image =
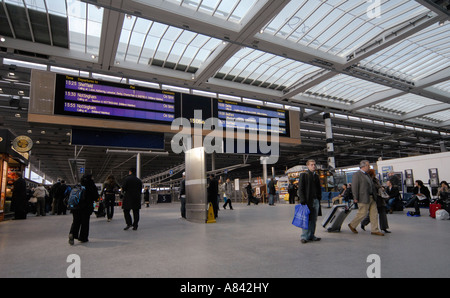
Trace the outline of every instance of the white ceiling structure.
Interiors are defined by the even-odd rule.
[[[23,124],[26,114],[16,115],[26,111],[29,88],[29,69],[35,68],[152,87],[300,110],[302,146],[295,148],[287,148],[279,166],[283,169],[311,156],[326,161],[325,129],[321,113],[330,112],[333,125],[337,166],[356,164],[363,156],[376,162],[376,157],[390,158],[444,151],[449,148],[450,126],[450,30],[449,1],[435,0],[368,0],[274,0],[59,0],[0,0],[0,55],[3,59],[0,96],[4,126],[20,134],[33,130],[25,125],[41,128],[36,124]],[[75,153],[68,143],[70,128],[53,128],[52,138],[39,143],[65,148],[66,158],[48,177],[68,177],[61,170]],[[49,159],[36,147],[31,160],[35,167],[38,159],[42,167]],[[146,175],[153,175],[165,169],[160,167],[147,170]],[[109,165],[103,161],[104,172],[96,174],[103,179]],[[43,133],[29,132],[36,139],[43,138]],[[106,156],[105,151],[97,151],[93,156]],[[175,166],[179,160],[171,164],[168,160],[166,167]],[[22,120],[10,118],[7,112]],[[25,77],[9,80],[21,74]]]

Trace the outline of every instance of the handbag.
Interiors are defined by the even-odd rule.
[[[33,198],[32,196],[29,200],[30,203],[37,203],[37,198],[33,196]]]
[[[389,199],[390,197],[384,189],[380,188],[378,190],[378,195],[384,199]]]
[[[304,229],[308,229],[309,216],[310,212],[310,211],[307,205],[305,205],[299,204],[295,206],[295,212],[294,217],[292,223],[295,226]]]

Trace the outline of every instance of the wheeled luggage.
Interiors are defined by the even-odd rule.
[[[431,203],[430,204],[429,210],[430,212],[430,217],[435,218],[436,218],[436,211],[440,209],[442,209],[442,208],[441,204]]]
[[[330,211],[327,216],[325,216],[322,222],[322,226],[328,230],[328,232],[337,232],[341,230],[341,227],[344,221],[348,215],[351,211],[353,204],[350,206],[345,205],[347,204],[340,204],[338,205],[334,205]]]
[[[259,199],[255,197],[252,196],[250,199],[250,202],[255,204],[258,205],[259,201]]]

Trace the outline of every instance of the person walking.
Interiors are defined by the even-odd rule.
[[[360,163],[360,170],[355,173],[352,178],[352,190],[354,202],[358,204],[358,211],[353,220],[347,225],[353,233],[358,233],[356,228],[366,216],[369,213],[371,228],[371,235],[385,236],[380,231],[378,225],[378,215],[376,201],[377,190],[371,178],[368,173],[370,168],[369,160],[362,160]]]
[[[97,200],[99,196],[97,188],[91,174],[84,174],[80,181],[81,186],[85,187],[84,192],[81,198],[77,209],[71,210],[73,217],[73,219],[69,234],[69,244],[72,245],[74,244],[74,239],[78,239],[79,241],[84,243],[89,241],[89,233],[90,217],[94,210],[93,202]]]
[[[298,185],[298,193],[300,204],[307,205],[310,211],[308,223],[308,229],[302,229],[301,242],[306,243],[309,241],[319,241],[322,239],[315,236],[316,224],[319,212],[321,197],[321,190],[319,177],[315,171],[316,169],[316,161],[311,159],[307,161],[306,165],[308,169],[307,171],[300,174]]]
[[[44,216],[46,215],[45,206],[45,197],[48,196],[48,192],[41,182],[35,189],[33,195],[37,199],[36,210],[37,211],[36,216]]]
[[[387,229],[389,228],[387,216],[386,199],[378,195],[378,189],[382,188],[382,186],[379,181],[376,177],[375,170],[371,169],[369,171],[369,176],[371,177],[375,187],[377,191],[375,195],[379,221],[379,228],[386,233],[392,233]],[[365,226],[369,224],[370,220],[370,217],[368,213],[367,215],[361,223],[361,229],[365,230]]]
[[[104,196],[105,198],[104,202],[106,210],[107,216],[107,220],[109,223],[112,219],[114,214],[114,210],[116,195],[119,191],[120,187],[115,178],[113,175],[109,175],[105,181],[102,189],[101,196],[105,195]]]
[[[129,169],[129,175],[126,177],[122,186],[123,195],[124,195],[122,207],[126,224],[125,230],[127,230],[133,226],[133,230],[137,230],[140,217],[141,200],[142,188],[142,182],[136,175],[136,169]],[[131,218],[130,211],[133,210],[133,219]]]
[[[229,205],[230,209],[233,210],[231,199],[232,199],[232,183],[231,183],[229,178],[227,178],[224,187],[224,197],[226,201],[224,205],[223,206],[224,209],[226,209],[226,206]]]

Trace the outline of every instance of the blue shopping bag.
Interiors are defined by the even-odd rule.
[[[303,229],[308,229],[309,216],[310,212],[310,211],[307,205],[305,205],[299,204],[295,206],[295,211],[294,218],[292,222],[293,225]]]

